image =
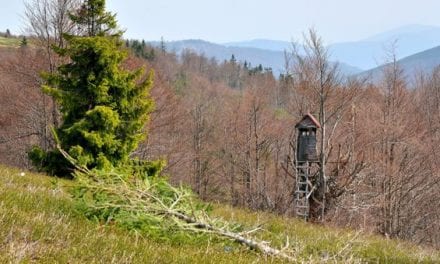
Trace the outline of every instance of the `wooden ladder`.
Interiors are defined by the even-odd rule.
[[[308,220],[309,216],[310,207],[309,203],[309,199],[312,191],[311,186],[309,179],[311,166],[310,162],[304,162],[298,163],[297,160],[295,165],[296,171],[296,178],[295,201],[295,208],[296,216],[305,219],[303,220]]]

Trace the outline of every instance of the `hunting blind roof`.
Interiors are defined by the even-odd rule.
[[[314,127],[319,128],[321,127],[320,124],[312,114],[308,113],[301,119],[301,121],[296,124],[295,128],[305,128]]]

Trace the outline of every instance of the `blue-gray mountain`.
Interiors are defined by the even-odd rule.
[[[388,31],[354,42],[335,43],[328,46],[331,56],[331,60],[339,62],[341,73],[348,75],[357,74],[366,70],[372,69],[382,64],[386,61],[386,54],[389,50],[391,46],[395,43],[395,52],[399,60],[411,55],[440,45],[440,27],[416,25],[410,25]],[[189,49],[199,54],[204,54],[207,58],[215,57],[218,61],[229,60],[233,54],[237,60],[250,62],[254,67],[260,64],[264,67],[271,67],[276,76],[284,71],[285,60],[284,51],[291,51],[292,43],[288,41],[271,40],[263,39],[255,39],[255,40],[217,44],[201,40],[189,40],[166,42],[167,49],[172,50],[179,54],[185,49]],[[436,56],[431,58],[423,57],[429,61],[424,62],[419,60],[418,64],[421,69],[428,71],[439,62]],[[410,68],[413,66],[404,66],[407,75],[412,75],[416,68]],[[154,45],[159,45],[159,42],[153,42]],[[401,63],[407,63],[402,60]]]
[[[361,40],[353,42],[347,42],[335,43],[328,46],[331,55],[331,59],[364,70],[371,69],[384,63],[384,55],[391,47],[395,42],[396,54],[399,59],[428,49],[440,45],[440,27],[417,25],[407,25],[371,36]],[[223,44],[229,47],[250,47],[278,51],[289,50],[292,46],[291,42],[285,41],[261,39],[239,42],[232,42]]]
[[[410,25],[378,34],[360,41],[356,42],[337,43],[329,46],[333,59],[347,63],[366,70],[376,67],[382,64],[386,61],[386,54],[395,44],[395,52],[398,59],[400,59],[411,55],[440,45],[440,27],[414,25]]]
[[[292,46],[292,43],[287,41],[276,40],[260,39],[256,39],[252,40],[239,42],[233,42],[223,43],[224,46],[231,47],[244,47],[257,48],[265,50],[279,51],[290,50]]]
[[[276,77],[285,71],[285,51],[263,49],[252,47],[246,47],[226,46],[209,42],[202,40],[182,40],[180,41],[175,41],[165,42],[165,46],[168,51],[173,51],[180,55],[185,50],[190,50],[200,55],[203,55],[209,58],[215,57],[219,62],[226,60],[230,60],[233,54],[237,61],[250,63],[253,67],[261,65],[266,68],[271,68],[275,76]],[[339,65],[341,73],[349,75],[360,73],[362,70],[344,63],[340,63]],[[154,46],[159,46],[160,42],[150,42]]]
[[[412,82],[416,79],[416,75],[419,73],[430,73],[436,67],[440,66],[440,46],[435,47],[409,56],[401,59],[397,61],[400,68],[403,72],[403,76],[407,81]],[[383,75],[383,71],[387,64],[385,64],[378,67],[369,70],[359,74],[359,76],[368,77],[371,81],[375,82],[380,81]]]

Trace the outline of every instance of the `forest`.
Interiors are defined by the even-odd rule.
[[[165,43],[156,48],[141,40],[124,39],[122,45],[128,56],[122,65],[125,70],[134,70],[144,66],[146,72],[155,72],[150,93],[155,105],[148,123],[143,129],[147,136],[129,156],[143,160],[163,160],[167,162],[162,173],[175,185],[182,184],[188,186],[205,201],[229,204],[235,207],[272,212],[284,216],[295,217],[295,157],[297,134],[295,126],[308,112],[317,118],[321,126],[317,133],[317,147],[324,185],[318,187],[314,194],[310,221],[331,226],[346,227],[440,248],[440,87],[440,66],[429,74],[420,73],[410,82],[398,63],[393,49],[384,52],[387,58],[380,80],[374,81],[364,76],[345,76],[340,72],[337,64],[331,61],[324,41],[315,30],[311,29],[304,35],[303,45],[286,51],[285,70],[276,77],[270,68],[236,60],[232,53],[229,61],[218,61],[188,50],[179,55],[167,49]],[[41,72],[53,73],[66,59],[55,52],[52,47],[65,48],[69,44],[63,39],[64,34],[79,34],[66,14],[80,2],[75,0],[51,1],[67,5],[48,6],[51,17],[42,17],[41,0],[28,2],[25,13],[29,34],[25,36],[2,35],[16,40],[15,45],[0,47],[0,164],[35,170],[27,155],[35,144],[47,151],[55,146],[51,128],[60,126],[61,118],[59,104],[41,88],[45,81]]]

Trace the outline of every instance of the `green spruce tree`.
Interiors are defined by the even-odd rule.
[[[20,43],[20,47],[25,48],[23,47],[27,47],[28,43],[26,36],[23,36],[23,37]]]
[[[83,4],[80,9],[70,15],[71,20],[75,23],[80,32],[84,35],[89,36],[116,36],[120,37],[123,31],[117,30],[117,24],[116,20],[115,15],[110,13],[105,10],[105,0],[85,0]]]
[[[48,94],[55,97],[59,104],[63,119],[61,126],[55,129],[61,148],[65,150],[83,166],[99,169],[109,169],[127,164],[130,155],[145,136],[143,129],[153,108],[153,102],[149,95],[149,91],[152,85],[153,72],[144,77],[142,69],[132,72],[123,69],[121,65],[127,54],[123,47],[121,32],[117,31],[115,16],[105,11],[105,0],[88,0],[72,18],[84,30],[81,36],[64,35],[68,44],[67,48],[54,50],[61,56],[67,57],[69,62],[59,67],[55,73],[42,75],[46,82],[42,89]],[[30,153],[30,157],[34,164],[42,170],[60,176],[69,174],[72,168],[56,149],[46,152],[36,146]],[[161,163],[156,163],[156,168],[149,168],[150,172],[158,172]]]

